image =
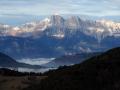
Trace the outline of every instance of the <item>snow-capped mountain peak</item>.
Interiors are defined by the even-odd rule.
[[[51,36],[63,38],[67,36],[65,35],[69,35],[70,36],[74,34],[77,34],[77,32],[81,32],[85,34],[86,35],[96,38],[99,42],[104,38],[108,36],[112,36],[119,37],[120,35],[120,23],[112,22],[114,21],[105,20],[105,19],[93,21],[89,20],[83,20],[77,16],[72,16],[66,19],[65,19],[61,16],[59,14],[55,14],[38,22],[33,22],[27,23],[19,27],[17,26],[13,27],[8,25],[2,25],[1,23],[0,28],[0,32],[3,34],[0,34],[2,37],[2,35],[17,36],[22,37],[23,35],[25,36],[41,35],[38,33],[46,33]],[[29,35],[28,34],[29,32]]]
[[[49,18],[46,18],[42,21],[44,22],[48,22],[49,24],[50,20]]]

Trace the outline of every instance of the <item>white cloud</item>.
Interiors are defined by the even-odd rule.
[[[17,61],[20,62],[33,65],[40,65],[45,64],[55,59],[56,58],[43,58],[31,59],[27,58],[29,59],[22,59]]]
[[[61,14],[80,14],[95,15],[99,16],[114,15],[120,15],[120,0],[98,0],[100,1],[96,0],[0,0],[0,14],[22,14],[37,15],[52,14],[52,13],[57,11],[58,12]]]

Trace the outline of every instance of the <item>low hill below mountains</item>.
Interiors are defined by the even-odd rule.
[[[37,65],[31,65],[23,63],[20,63],[16,61],[10,57],[2,53],[0,53],[0,67],[14,68],[20,68],[18,67],[27,68],[43,68],[41,66]]]
[[[93,57],[83,62],[83,63],[72,66],[67,67],[63,67],[56,70],[47,72],[48,73],[44,74],[49,76],[45,79],[41,81],[42,82],[38,84],[34,86],[35,85],[30,85],[32,86],[24,90],[119,90],[120,88],[120,47],[118,48],[117,48],[110,50],[105,53],[104,53],[101,55]]]

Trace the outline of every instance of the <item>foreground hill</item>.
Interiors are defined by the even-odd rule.
[[[120,47],[118,48],[117,48],[110,50],[107,52],[101,55],[91,58],[84,62],[80,64],[75,65],[70,67],[64,67],[54,71],[51,71],[45,74],[45,75],[49,75],[47,76],[49,77],[43,80],[42,81],[42,82],[35,86],[34,85],[27,89],[25,90],[119,90],[120,88]]]
[[[31,65],[23,63],[20,63],[16,61],[10,57],[2,53],[0,53],[0,67],[6,67],[10,68],[8,67],[12,68],[16,68],[20,67],[25,68],[41,68],[41,66],[35,65]]]

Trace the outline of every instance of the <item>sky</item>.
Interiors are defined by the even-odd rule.
[[[4,16],[6,15],[10,16],[11,14],[11,16],[22,15],[50,15],[55,13],[62,14],[78,14],[82,15],[97,16],[120,16],[120,0],[0,0],[0,16]]]

